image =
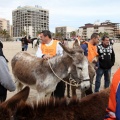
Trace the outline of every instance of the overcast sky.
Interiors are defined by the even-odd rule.
[[[54,32],[55,31],[55,27],[62,26],[69,26],[77,28],[87,23],[93,23],[98,20],[101,22],[103,22],[106,20],[110,20],[111,22],[115,22],[120,23],[120,0],[80,0],[0,0],[0,17],[3,18],[10,20],[10,24],[12,24],[12,10],[16,9],[19,6],[27,6],[25,5],[33,6],[38,5],[43,7],[41,8],[47,9],[49,10],[50,22],[50,31]]]

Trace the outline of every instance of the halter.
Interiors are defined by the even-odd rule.
[[[90,81],[88,80],[82,80],[82,81],[78,83],[76,83],[75,79],[72,78],[70,72],[69,75],[70,73],[69,81],[71,81],[71,83],[70,83],[66,81],[61,78],[56,74],[51,66],[49,59],[48,60],[48,61],[50,68],[56,77],[61,80],[65,83],[71,86],[79,87],[81,83],[81,82],[85,81]]]

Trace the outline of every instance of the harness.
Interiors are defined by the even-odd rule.
[[[81,84],[81,82],[88,81],[90,80],[83,80],[78,83],[75,81],[76,80],[71,77],[71,73],[69,73],[69,79],[70,83],[64,80],[57,75],[53,69],[50,63],[49,59],[48,58],[48,63],[50,67],[50,68],[54,74],[58,79],[63,81],[65,83],[71,86],[79,87]]]

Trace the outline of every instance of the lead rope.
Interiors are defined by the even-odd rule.
[[[51,66],[49,59],[48,60],[48,61],[50,68],[56,77],[61,80],[67,84],[71,85],[69,86],[73,86],[77,87],[81,85],[77,83],[75,83],[76,81],[75,80],[70,77],[72,76],[70,76],[69,80],[72,79],[71,80],[74,84],[69,83],[58,76],[54,71]]]

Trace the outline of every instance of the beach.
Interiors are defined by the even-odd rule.
[[[11,60],[18,51],[19,53],[22,49],[21,46],[21,42],[19,41],[13,41],[15,42],[11,41],[13,42],[3,42],[4,48],[3,47],[4,54],[9,61],[8,65],[9,67],[10,73],[13,78],[14,82],[15,82],[12,72],[11,64]],[[112,66],[112,71],[111,78],[111,80],[115,72],[120,66],[120,43],[115,43],[113,46],[113,47],[115,54],[115,63],[113,67]],[[36,90],[31,89],[30,92],[29,98],[30,100],[34,99],[35,101],[37,94]],[[32,44],[29,44],[28,46],[28,50],[27,52],[33,55],[35,55],[35,54],[37,50],[37,48],[35,49],[36,48],[32,48]],[[8,91],[7,94],[7,99],[14,95],[16,92],[17,94],[17,91],[11,92]],[[102,77],[101,82],[101,86],[100,88],[101,90],[104,89],[104,77]],[[78,89],[77,92],[78,97],[80,97],[80,92]],[[93,86],[93,91],[94,89],[94,84]],[[93,84],[95,81],[94,79],[94,81]],[[65,95],[66,97],[66,94]]]

